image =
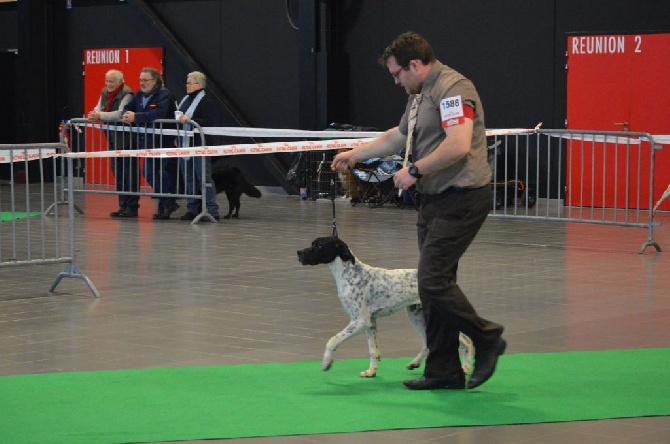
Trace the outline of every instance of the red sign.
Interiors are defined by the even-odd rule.
[[[99,101],[101,92],[105,85],[105,74],[111,69],[120,70],[124,75],[124,81],[135,93],[139,88],[139,77],[141,69],[145,67],[151,67],[157,69],[162,76],[163,66],[163,48],[154,47],[146,48],[113,48],[85,49],[83,53],[84,99],[84,109],[85,115],[92,111]],[[114,178],[111,172],[108,159],[87,159],[86,172],[86,182],[92,184],[114,184]],[[101,151],[107,149],[106,139],[100,130],[88,130],[86,151]]]
[[[670,134],[670,120],[668,116],[670,103],[670,34],[628,34],[624,35],[570,35],[567,40],[567,129],[646,132],[653,135]],[[613,207],[621,207],[626,204],[648,209],[650,148],[649,144],[644,144],[638,156],[631,157],[627,151],[608,152],[601,146],[592,147],[589,143],[583,154],[569,156],[567,165],[572,165],[572,173],[567,182],[584,186],[568,186],[567,203]],[[654,203],[670,183],[670,149],[655,151],[654,186]],[[667,201],[661,209],[670,209]],[[637,188],[638,182],[641,189],[638,197]],[[616,190],[617,202],[612,200]],[[629,194],[624,193],[628,186]]]

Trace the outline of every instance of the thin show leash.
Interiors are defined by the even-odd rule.
[[[332,215],[333,213],[332,220],[332,226],[333,232],[331,236],[338,237],[336,221],[335,200],[337,193],[337,182],[334,177],[331,177],[330,182],[331,189],[331,193]],[[337,171],[332,174],[337,174]]]

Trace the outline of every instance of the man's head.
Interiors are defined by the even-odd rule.
[[[202,73],[198,71],[194,71],[187,75],[186,87],[187,93],[191,93],[197,91],[206,87],[206,76]]]
[[[382,66],[386,66],[395,80],[396,84],[403,86],[408,94],[415,94],[420,92],[424,81],[430,71],[431,66],[436,60],[432,47],[423,37],[416,33],[412,32],[407,32],[397,36],[384,51],[379,58],[379,62]]]
[[[146,67],[141,70],[139,80],[140,84],[140,88],[143,93],[147,93],[151,91],[156,85],[162,83],[158,71],[154,68]]]
[[[118,70],[112,69],[107,72],[105,78],[105,82],[107,91],[111,93],[115,91],[120,87],[123,82],[123,73]]]

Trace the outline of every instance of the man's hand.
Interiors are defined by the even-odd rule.
[[[123,114],[122,119],[124,123],[133,123],[135,119],[135,113],[131,111],[127,111]]]
[[[91,111],[88,115],[87,117],[89,120],[98,121],[100,118],[100,112],[96,111]]]
[[[353,150],[349,150],[342,152],[338,153],[333,159],[331,165],[331,170],[343,172],[348,170],[354,167],[356,160],[353,155]]]
[[[417,180],[415,177],[409,174],[409,168],[405,167],[400,170],[396,172],[393,178],[394,183],[397,188],[401,190],[406,190],[410,188]]]

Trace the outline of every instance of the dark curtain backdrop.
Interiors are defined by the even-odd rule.
[[[316,3],[316,10],[330,15],[317,31],[318,37],[328,42],[328,72],[334,86],[327,91],[336,106],[328,107],[328,120],[384,129],[397,124],[406,96],[377,61],[377,57],[394,36],[409,29],[419,32],[430,40],[440,60],[473,79],[484,102],[488,128],[530,127],[542,121],[545,128],[562,128],[565,115],[565,40],[569,32],[592,32],[621,33],[659,31],[670,32],[670,1],[664,0],[479,0],[463,1],[427,0],[324,0]],[[164,46],[166,84],[180,97],[186,73],[198,67],[220,87],[251,127],[300,128],[300,44],[304,34],[292,26],[299,23],[299,5],[308,0],[156,0],[147,2],[199,66],[191,66],[148,17],[138,13],[137,0],[123,2],[108,0],[72,0],[72,9],[66,9],[66,0],[53,0],[46,30],[51,29],[48,75],[56,92],[37,90],[51,115],[46,125],[55,127],[65,114],[71,117],[83,115],[82,50],[95,47]],[[17,4],[0,4],[0,51],[18,47],[23,28],[17,27]],[[25,71],[17,73],[22,84],[44,84],[43,75]],[[224,114],[222,126],[235,125],[235,119]],[[5,87],[3,102],[15,91]],[[21,0],[37,4],[37,0]]]

